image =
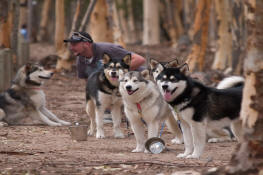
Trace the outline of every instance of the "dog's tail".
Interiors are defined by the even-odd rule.
[[[239,76],[232,76],[225,78],[221,81],[219,83],[216,88],[219,89],[225,89],[230,88],[243,86],[244,85],[244,81],[245,81],[243,77]]]

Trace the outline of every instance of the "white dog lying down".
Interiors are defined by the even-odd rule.
[[[45,70],[41,66],[34,64],[28,64],[21,67],[18,71],[12,83],[12,86],[6,91],[0,95],[0,126],[13,125],[29,125],[46,124],[50,126],[55,126],[70,125],[71,123],[60,119],[45,107],[46,100],[45,99],[45,95],[41,87],[43,83],[42,81],[46,79],[50,79],[54,72]]]

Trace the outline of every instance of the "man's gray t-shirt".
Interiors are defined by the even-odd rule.
[[[93,52],[93,56],[92,60],[84,57],[78,56],[77,61],[77,74],[79,78],[87,79],[89,75],[94,72],[99,70],[102,66],[102,62],[101,61],[103,57],[103,54],[106,53],[112,58],[121,59],[128,54],[132,54],[119,45],[114,44],[110,43],[93,43],[93,49],[92,47]]]

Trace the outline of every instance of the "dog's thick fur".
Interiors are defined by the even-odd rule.
[[[146,122],[148,130],[148,138],[154,137],[158,137],[159,129],[161,122],[165,121],[168,127],[178,138],[178,139],[182,140],[182,134],[177,123],[169,106],[163,99],[159,90],[157,86],[153,82],[149,80],[149,73],[147,69],[142,72],[131,71],[125,74],[120,73],[120,85],[119,89],[123,100],[125,113],[131,124],[132,129],[135,135],[137,145],[135,149],[131,152],[141,152],[145,151],[145,145],[144,129],[142,119]]]
[[[229,127],[226,127],[218,129],[207,126],[207,139],[209,143],[224,142],[229,141],[233,141],[233,139],[235,139],[231,130]],[[150,59],[150,65],[151,75],[156,83],[157,83],[161,81],[157,81],[157,76],[163,71],[164,67],[169,68],[175,68],[180,67],[179,60],[175,59],[169,62],[158,62],[158,61],[154,59]],[[225,89],[237,86],[240,86],[240,82],[242,84],[244,80],[242,79],[244,78],[236,76],[231,78],[232,79],[227,78],[219,83],[216,88],[219,89]],[[207,80],[201,76],[200,77],[200,73],[194,73],[190,74],[189,72],[189,76],[194,79],[200,81],[205,84],[209,81]],[[174,143],[174,139],[173,138],[172,143]],[[174,115],[180,115],[175,113]]]
[[[0,95],[0,116],[1,126],[10,125],[29,125],[46,124],[50,126],[55,126],[70,125],[70,123],[59,119],[58,117],[48,110],[45,106],[46,101],[45,99],[45,95],[41,87],[44,79],[50,79],[53,74],[52,71],[45,70],[40,66],[36,64],[32,64],[28,63],[28,64],[21,67],[18,71],[12,83],[12,86],[6,91]]]
[[[239,116],[241,105],[243,84],[243,80],[237,81],[233,84],[240,84],[232,88],[219,89],[208,87],[198,81],[194,80],[187,75],[186,74],[188,67],[186,64],[178,68],[170,68],[164,67],[161,73],[156,78],[158,85],[165,100],[180,113],[181,121],[181,125],[183,133],[185,146],[185,151],[183,154],[179,154],[178,157],[195,158],[199,158],[203,152],[206,140],[206,129],[207,125],[211,128],[215,128],[220,129],[231,124],[231,128],[238,141],[241,137],[241,128]]]
[[[124,134],[122,132],[120,128],[121,120],[121,112],[122,102],[121,97],[118,90],[119,86],[119,69],[123,70],[124,72],[128,72],[131,61],[131,55],[129,54],[124,57],[125,58],[119,59],[112,58],[105,53],[102,61],[104,68],[90,75],[86,87],[86,111],[90,118],[90,128],[88,132],[89,135],[93,135],[95,132],[95,121],[96,123],[96,138],[105,138],[103,127],[103,115],[106,109],[111,109],[111,111],[113,122],[114,134],[115,138],[124,138]]]

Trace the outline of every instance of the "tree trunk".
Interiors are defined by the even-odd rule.
[[[209,23],[210,11],[211,1],[209,0],[201,0],[203,1],[198,1],[194,23],[191,30],[191,37],[193,40],[193,44],[191,52],[187,59],[189,66],[190,71],[194,71],[197,70],[202,71],[204,67],[204,60],[207,47],[208,37],[208,31]]]
[[[183,3],[183,24],[185,32],[185,34],[188,34],[189,35],[190,28],[193,20],[194,20],[194,10],[193,10],[196,5],[195,4],[195,0],[184,0]]]
[[[174,10],[173,16],[174,15],[173,19],[175,20],[175,25],[178,38],[179,37],[184,33],[184,30],[180,15],[182,11],[183,7],[182,9],[183,4],[181,3],[184,3],[180,0],[175,0],[175,1],[173,0],[172,2],[172,6]]]
[[[51,0],[45,0],[42,8],[41,16],[40,27],[39,32],[37,38],[38,41],[42,41],[46,39],[48,39],[44,36],[47,34],[47,28],[48,24],[47,26],[48,23],[49,11],[51,4]]]
[[[71,70],[72,63],[71,62],[69,59],[70,55],[70,53],[66,47],[63,41],[65,37],[64,32],[65,34],[64,28],[65,30],[64,21],[64,0],[56,0],[56,17],[55,42],[55,46],[57,55],[60,57],[57,61],[56,68],[57,71],[61,71],[63,69],[67,70]]]
[[[144,19],[143,22],[143,43],[144,45],[148,45],[159,44],[160,42],[160,35],[159,16],[159,0],[143,0]]]
[[[248,20],[247,25],[248,29],[247,50],[247,54],[246,59],[244,65],[244,69],[246,77],[244,90],[243,91],[243,96],[241,113],[241,117],[246,132],[244,136],[244,140],[237,148],[233,155],[229,166],[223,167],[206,174],[217,174],[219,175],[223,174],[240,175],[258,175],[263,173],[263,135],[262,131],[263,125],[263,88],[262,90],[263,82],[263,29],[263,0],[248,0],[246,4],[248,7],[248,13],[246,16]]]
[[[232,19],[231,14],[230,1],[228,0],[216,0],[215,3],[216,10],[217,16],[217,23],[219,24],[218,35],[219,39],[217,41],[217,49],[212,67],[212,69],[221,70],[223,70],[228,67],[232,68],[232,42],[231,25],[231,21]]]
[[[232,11],[233,15],[232,20],[232,29],[233,43],[232,56],[233,62],[232,62],[234,74],[241,74],[243,71],[243,66],[245,54],[245,43],[246,35],[244,9],[244,4],[242,0],[234,0],[233,2]]]
[[[113,42],[113,32],[111,28],[110,27],[107,16],[108,16],[107,9],[107,5],[105,0],[97,0],[92,14],[91,15],[90,23],[89,28],[89,32],[95,42]]]
[[[27,24],[27,16],[28,18],[27,13],[27,0],[20,0],[20,8],[19,23],[19,27],[20,29],[22,25]]]
[[[106,0],[107,4],[108,14],[108,19],[110,27],[113,32],[113,42],[120,45],[125,48],[126,46],[123,39],[123,35],[120,28],[120,24],[117,12],[116,5],[114,0]]]
[[[86,25],[88,24],[91,14],[97,1],[98,0],[91,0],[87,9],[83,18],[80,26],[79,31],[84,31],[86,29]]]
[[[9,0],[3,0],[0,4],[0,47],[9,48],[10,48],[11,44],[10,40],[11,32],[11,28],[10,24],[11,16],[10,12],[8,11],[9,7]]]

